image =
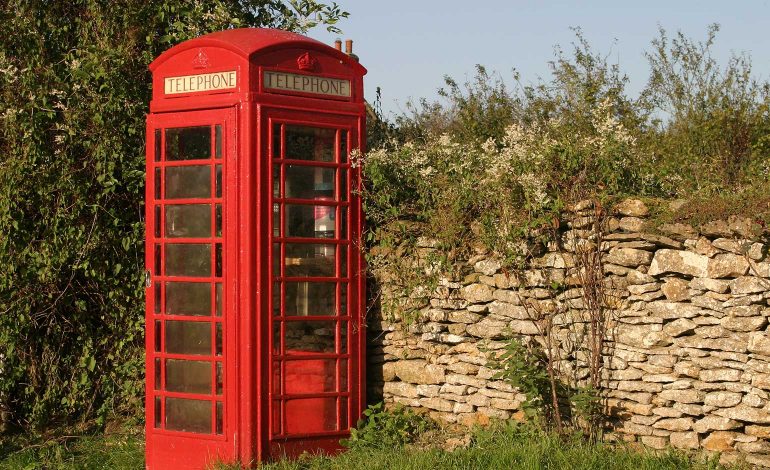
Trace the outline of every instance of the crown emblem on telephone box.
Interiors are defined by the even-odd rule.
[[[193,68],[200,69],[209,67],[209,61],[208,56],[204,53],[202,49],[199,49],[198,53],[193,60],[192,64]]]
[[[300,70],[312,71],[316,69],[318,65],[318,60],[312,56],[307,52],[306,52],[297,59],[297,63]]]

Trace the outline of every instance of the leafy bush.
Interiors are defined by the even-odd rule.
[[[498,371],[493,378],[504,380],[525,395],[526,399],[521,405],[522,410],[534,422],[544,424],[554,412],[551,405],[551,385],[545,365],[546,359],[540,350],[533,347],[528,348],[517,339],[508,340],[502,353],[491,361],[490,366]]]
[[[66,2],[18,2],[0,12],[0,209],[0,326],[0,367],[0,400],[9,402],[14,422],[26,428],[42,427],[51,422],[105,417],[114,412],[136,413],[141,410],[144,372],[143,346],[143,266],[144,122],[151,93],[148,63],[171,45],[210,31],[240,26],[270,26],[301,30],[318,22],[332,26],[348,13],[312,0],[210,1],[170,0],[165,2],[77,0]]]
[[[647,145],[658,173],[680,179],[687,191],[713,190],[727,186],[740,185],[754,182],[759,178],[767,179],[768,133],[770,129],[767,110],[770,103],[768,83],[759,81],[752,76],[751,58],[744,54],[732,55],[725,66],[721,67],[711,53],[719,27],[711,24],[705,41],[695,41],[678,32],[671,40],[663,29],[652,43],[653,49],[646,54],[651,67],[650,80],[640,99],[641,106],[646,107],[651,114]]]
[[[503,136],[506,126],[513,122],[522,109],[521,98],[510,93],[499,74],[490,73],[481,65],[476,65],[476,74],[472,81],[466,81],[462,86],[449,76],[445,76],[444,80],[446,87],[439,89],[438,94],[449,103],[445,106],[438,102],[432,102],[422,99],[416,103],[409,101],[406,108],[410,114],[396,117],[396,125],[400,138],[409,141],[422,141],[432,135],[450,134],[462,141],[499,139]]]
[[[386,409],[384,403],[380,403],[369,406],[364,412],[364,418],[358,422],[357,427],[351,430],[350,438],[341,442],[347,447],[353,450],[365,448],[391,449],[400,447],[411,442],[418,436],[427,430],[430,425],[427,419],[402,406],[397,406],[391,409]]]

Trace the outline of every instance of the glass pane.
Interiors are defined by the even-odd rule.
[[[166,314],[173,315],[207,316],[211,315],[211,285],[207,283],[183,282],[166,282]]]
[[[276,158],[281,158],[281,126],[282,125],[278,124],[273,125],[272,143],[273,157]]]
[[[217,283],[215,288],[216,302],[216,316],[220,317],[222,315],[223,293],[223,288],[222,283]]]
[[[216,174],[215,197],[219,198],[222,197],[222,165],[216,165]]]
[[[223,435],[223,418],[224,420],[223,411],[223,402],[216,402],[216,434]]]
[[[335,228],[335,218],[336,208],[333,206],[298,205],[286,204],[285,236],[291,237],[334,238]]]
[[[160,168],[156,168],[154,172],[154,183],[155,199],[157,200],[161,199],[162,194],[161,193],[161,181],[162,183],[161,174],[161,170]]]
[[[273,365],[272,374],[273,378],[272,383],[272,393],[275,395],[281,395],[281,379],[280,381],[281,373],[281,366],[282,362],[278,361],[273,361]]]
[[[165,195],[166,199],[194,198],[207,198],[211,197],[211,166],[197,166],[171,167],[167,167],[165,173]]]
[[[166,398],[165,402],[166,406],[166,429],[179,431],[183,431],[209,434],[211,431],[211,402],[207,401],[176,398]]]
[[[273,204],[273,237],[280,237],[280,204]]]
[[[160,314],[162,310],[161,309],[161,283],[156,283],[152,286],[154,294],[154,314]]]
[[[287,125],[285,128],[285,139],[286,149],[285,158],[290,159],[308,160],[326,162],[334,162],[335,130],[300,126]]]
[[[167,237],[207,237],[211,236],[211,204],[191,204],[189,205],[165,205],[165,229]]]
[[[161,151],[162,147],[161,134],[161,130],[157,128],[154,132],[155,149],[154,158],[156,162],[161,160]]]
[[[348,171],[343,169],[344,170],[340,170],[339,185],[338,189],[339,199],[344,202],[348,200],[348,183],[347,179]]]
[[[347,397],[340,397],[340,430],[348,430],[349,426],[348,421],[348,402]]]
[[[154,227],[154,233],[156,238],[159,238],[161,234],[161,207],[156,205],[154,208],[154,221],[153,219]]]
[[[221,396],[223,389],[223,362],[216,362],[216,394]]]
[[[160,353],[162,349],[162,336],[161,321],[157,320],[155,322],[154,335],[155,335],[154,339],[155,351]]]
[[[215,236],[220,237],[222,236],[222,208],[221,204],[216,204],[215,209]]]
[[[222,277],[222,243],[215,243],[215,277]]]
[[[220,160],[222,156],[222,125],[215,125],[215,157]]]
[[[348,133],[345,129],[340,132],[340,163],[346,163],[348,155],[348,147],[347,143],[348,137]]]
[[[289,400],[285,403],[286,423],[285,434],[299,434],[330,431],[336,430],[336,398],[313,398]]]
[[[160,390],[162,377],[161,362],[160,358],[155,358],[154,363],[154,390]]]
[[[340,375],[340,392],[344,392],[348,391],[348,374],[347,359],[340,359],[340,367],[339,371]]]
[[[347,304],[348,300],[347,293],[347,289],[348,283],[340,283],[340,297],[339,313],[342,317],[347,314]]]
[[[273,321],[273,339],[272,337],[273,344],[273,350],[274,354],[280,354],[281,348],[281,328],[280,330],[281,323],[277,321]]]
[[[333,200],[334,196],[334,184],[335,170],[331,168],[314,167],[291,165],[287,165],[285,171],[285,197],[290,198],[312,199],[323,200]]]
[[[296,394],[313,393],[334,392],[336,387],[335,371],[336,359],[302,359],[298,360],[289,360],[285,361],[284,368],[285,372],[284,377],[284,389],[286,394]]]
[[[273,245],[272,258],[273,276],[281,276],[280,268],[281,262],[280,254],[280,250],[281,244],[275,243]]]
[[[154,252],[155,264],[155,275],[161,275],[162,272],[161,267],[162,269],[161,263],[162,259],[161,252],[161,246],[157,243],[154,248],[155,254]]]
[[[211,276],[211,244],[166,244],[166,275],[173,276],[183,276],[206,277]]]
[[[340,345],[339,350],[341,354],[347,354],[348,350],[348,322],[346,321],[341,322],[340,335]]]
[[[216,323],[216,344],[215,342],[216,350],[216,356],[222,356],[223,352],[223,338],[222,323]]]
[[[205,322],[166,321],[166,352],[173,354],[206,355],[211,355],[212,350],[211,345],[212,338],[211,333],[211,323]]]
[[[273,287],[273,292],[272,296],[273,304],[273,313],[275,316],[279,316],[281,311],[280,309],[281,305],[281,283],[275,283]]]
[[[285,355],[312,353],[335,353],[335,339],[334,322],[330,321],[296,321],[294,322],[284,322]]]
[[[171,392],[211,394],[212,366],[211,362],[168,359],[165,361],[166,369],[166,390]]]
[[[161,397],[155,397],[154,402],[154,424],[155,428],[160,428],[162,420]]]
[[[314,206],[313,216],[314,218],[314,238],[335,238],[335,221],[337,209],[336,207],[328,206]]]
[[[336,315],[336,310],[335,305],[336,283],[307,282],[285,282],[285,315],[290,316],[303,316]]]
[[[348,277],[347,259],[348,247],[346,246],[340,246],[340,277]]]
[[[273,197],[278,198],[280,197],[280,165],[273,165]]]
[[[181,160],[206,159],[210,158],[211,146],[211,131],[210,126],[196,126],[198,127],[175,128],[166,130],[166,160],[170,161]]]
[[[282,402],[275,399],[272,403],[272,420],[273,434],[281,434],[281,410]]]
[[[329,277],[335,275],[335,255],[336,245],[328,244],[295,244],[291,243],[286,245],[285,270],[285,276],[304,277]]]

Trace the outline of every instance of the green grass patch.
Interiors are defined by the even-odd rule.
[[[83,470],[112,469],[144,469],[144,438],[140,431],[131,429],[117,433],[100,434],[81,436],[62,436],[52,439],[32,439],[23,436],[5,437],[0,436],[0,470],[74,469]]]
[[[502,424],[496,427],[475,431],[469,445],[450,452],[440,448],[447,436],[440,432],[429,433],[421,437],[419,443],[388,448],[360,447],[334,457],[307,455],[293,461],[283,461],[259,466],[265,470],[346,470],[363,467],[368,470],[417,469],[579,469],[636,470],[695,469],[702,470],[722,468],[715,458],[708,459],[702,456],[692,456],[674,451],[654,453],[620,444],[593,444],[579,437],[563,438],[525,426],[509,424]],[[144,467],[143,440],[140,433],[121,433],[56,439],[37,444],[19,446],[19,441],[2,443],[0,449],[0,469],[140,469]],[[247,467],[221,464],[214,467],[218,470],[235,470]]]
[[[357,449],[333,458],[325,457],[309,457],[291,462],[281,462],[264,466],[265,470],[339,470],[364,467],[368,470],[407,469],[542,469],[619,469],[651,470],[674,469],[714,469],[721,468],[715,459],[708,460],[702,457],[691,457],[681,453],[672,451],[656,454],[624,446],[590,443],[579,437],[565,439],[524,426],[508,425],[489,430],[480,430],[475,433],[469,446],[449,452],[437,447],[441,442],[433,442],[435,446],[413,445],[392,449]],[[221,469],[231,470],[239,468],[225,466]]]

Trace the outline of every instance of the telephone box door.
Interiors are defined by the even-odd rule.
[[[303,451],[323,449],[332,452],[338,449],[340,440],[360,412],[360,391],[359,288],[359,228],[357,183],[359,169],[351,165],[350,148],[358,143],[357,118],[314,116],[312,120],[302,118],[302,113],[274,111],[267,113],[263,155],[269,156],[269,207],[272,212],[270,227],[269,338],[269,439],[271,456],[296,455]]]
[[[234,263],[228,247],[233,241],[229,228],[234,216],[230,183],[234,177],[235,143],[234,113],[232,109],[171,113],[151,116],[148,122],[148,155],[146,225],[148,279],[147,312],[147,454],[149,468],[188,468],[218,458],[231,461],[235,454],[235,387],[233,359],[234,307],[231,277]]]

